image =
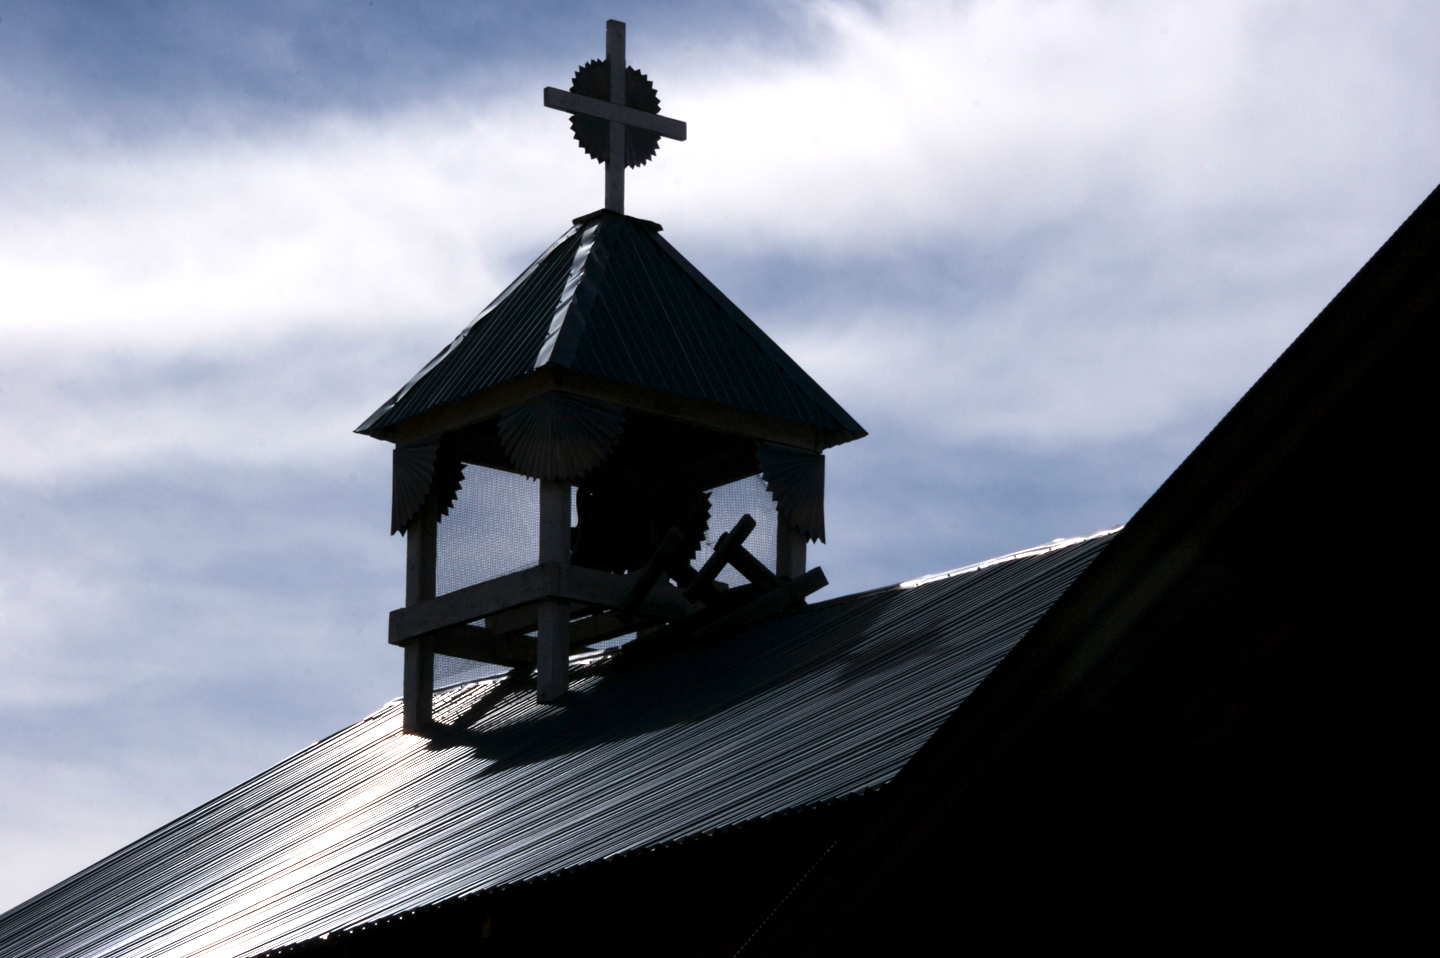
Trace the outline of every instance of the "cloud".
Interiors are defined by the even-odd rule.
[[[1072,218],[1122,206],[1151,220],[1238,205],[1275,209],[1307,200],[1319,183],[1346,184],[1346,201],[1363,204],[1374,198],[1355,174],[1418,159],[1420,142],[1435,135],[1430,96],[1437,75],[1417,46],[1408,51],[1429,82],[1400,81],[1383,26],[1354,32],[1349,17],[1305,16],[1291,4],[979,4],[819,5],[812,10],[813,26],[834,38],[821,62],[742,64],[720,81],[695,73],[681,82],[674,98],[705,118],[687,145],[686,167],[706,188],[658,183],[666,205],[685,212],[685,220],[787,250],[802,242],[816,252],[864,252],[888,243],[906,247],[938,240],[1005,241]],[[1415,9],[1382,20],[1393,30],[1434,29],[1436,17]],[[1400,157],[1376,147],[1399,137]]]

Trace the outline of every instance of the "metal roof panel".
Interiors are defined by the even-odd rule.
[[[892,778],[1094,558],[1110,537],[1104,532],[907,588],[898,586],[821,603],[712,647],[683,647],[648,662],[614,654],[572,664],[572,691],[561,705],[537,705],[530,677],[470,683],[437,693],[436,717],[451,729],[435,740],[402,734],[400,703],[393,702],[0,916],[0,952],[11,958],[250,954],[452,898],[881,786]]]
[[[574,255],[583,234],[578,226],[568,231],[399,393],[362,424],[358,431],[372,435],[435,408],[523,376],[547,361],[605,379],[752,411],[821,429],[836,442],[864,436],[864,430],[761,330],[658,234],[659,226],[629,217],[603,213],[584,222],[585,233],[595,228],[593,251],[577,266]],[[541,347],[563,297],[581,278],[589,291],[565,311],[579,342],[551,358]]]

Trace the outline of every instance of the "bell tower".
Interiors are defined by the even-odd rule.
[[[821,569],[806,570],[807,542],[824,539],[824,449],[866,435],[859,424],[664,238],[659,225],[624,214],[624,170],[650,160],[663,137],[685,139],[685,123],[659,115],[659,99],[647,76],[625,64],[624,23],[607,23],[607,59],[582,65],[568,91],[545,88],[545,105],[572,113],[571,128],[581,148],[606,166],[606,206],[574,223],[407,384],[356,430],[394,444],[391,530],[407,538],[406,605],[390,614],[389,640],[405,650],[405,729],[421,733],[429,726],[437,656],[534,671],[538,700],[553,703],[566,693],[571,652],[634,633],[625,654],[718,640],[785,611],[825,584]]]

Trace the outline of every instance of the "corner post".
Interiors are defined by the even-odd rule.
[[[625,124],[617,121],[609,121],[609,151],[606,165],[605,208],[612,212],[624,214]],[[621,21],[608,20],[606,24],[606,53],[610,76],[610,103],[626,105],[626,80],[625,47],[626,25]]]
[[[404,646],[403,709],[403,731],[410,733],[422,733],[431,723],[434,686],[434,653],[429,641],[423,637],[412,641]]]
[[[428,499],[406,532],[407,550],[406,577],[406,607],[411,606],[436,597],[436,576],[438,505],[433,497]],[[404,645],[403,714],[403,730],[412,733],[421,732],[430,724],[434,684],[434,652],[429,642],[422,638]]]
[[[568,685],[569,627],[569,602],[549,598],[541,603],[538,612],[537,651],[537,700],[542,703],[554,701],[564,694]],[[568,566],[570,550],[570,485],[558,481],[540,480],[540,521],[539,562]]]
[[[781,516],[777,516],[775,574],[793,581],[806,573],[806,552],[808,538],[806,534],[795,528]]]

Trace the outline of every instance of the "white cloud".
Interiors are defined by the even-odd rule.
[[[690,121],[692,137],[630,175],[633,211],[663,219],[686,249],[757,260],[776,254],[883,275],[915,258],[942,260],[997,249],[1016,281],[961,309],[954,297],[924,304],[887,296],[827,303],[824,315],[799,315],[767,304],[765,290],[731,290],[823,377],[885,419],[906,420],[915,401],[965,405],[968,436],[1017,434],[1032,442],[1154,429],[1188,406],[1233,395],[1315,311],[1315,295],[1285,299],[1297,277],[1333,289],[1423,192],[1436,142],[1435,67],[1397,57],[1383,29],[1285,4],[1016,4],[991,1],[966,4],[816,5],[805,10],[807,28],[824,41],[810,58],[763,64],[734,50],[693,52],[651,65],[670,109]],[[179,449],[246,462],[335,453],[348,422],[382,399],[600,192],[600,169],[571,145],[564,116],[542,109],[528,84],[480,104],[445,100],[380,116],[331,115],[264,135],[170,136],[111,149],[57,150],[23,186],[0,194],[0,287],[7,291],[0,319],[14,382],[0,418],[25,441],[0,470],[15,479],[71,469],[82,449],[94,469]],[[109,403],[72,384],[105,377],[117,354],[152,361],[254,358],[255,389],[167,389],[164,382]],[[318,329],[367,377],[293,412],[310,365],[267,349]],[[365,341],[409,344],[398,363],[363,354]],[[881,384],[902,371],[907,388],[894,404]],[[1236,310],[1231,291],[1254,282],[1257,295]],[[1163,288],[1186,291],[1186,302],[1155,302]],[[959,284],[939,275],[918,280],[942,288]],[[1135,288],[1105,284],[1128,270]],[[1110,296],[1111,316],[1085,300]]]
[[[554,231],[549,223],[537,228],[563,199],[532,188],[556,162],[538,147],[539,123],[509,117],[504,103],[492,105],[485,120],[452,105],[370,120],[338,116],[264,138],[152,142],[104,153],[56,157],[49,203],[37,204],[30,195],[12,198],[11,230],[0,248],[0,277],[10,290],[4,326],[37,338],[84,336],[88,345],[139,345],[164,352],[204,344],[258,341],[314,322],[373,324],[463,314],[481,290],[502,284],[516,246]]]
[[[945,235],[1006,239],[1042,225],[1120,205],[1154,216],[1181,216],[1229,205],[1273,207],[1313,201],[1317,188],[1343,187],[1330,201],[1370,200],[1372,186],[1355,180],[1366,172],[1390,175],[1418,158],[1435,133],[1434,68],[1419,58],[1397,63],[1381,29],[1355,30],[1354,20],[1287,4],[1043,3],[978,2],[967,4],[818,5],[812,17],[835,41],[820,61],[757,67],[748,61],[718,82],[702,72],[681,79],[673,100],[705,121],[695,123],[683,186],[656,179],[664,205],[684,212],[685,221],[766,245],[807,244],[818,251],[865,252],[879,244],[933,242]],[[1420,23],[1379,15],[1393,30],[1435,30],[1435,17]],[[1413,69],[1425,70],[1428,82],[1414,83]]]

